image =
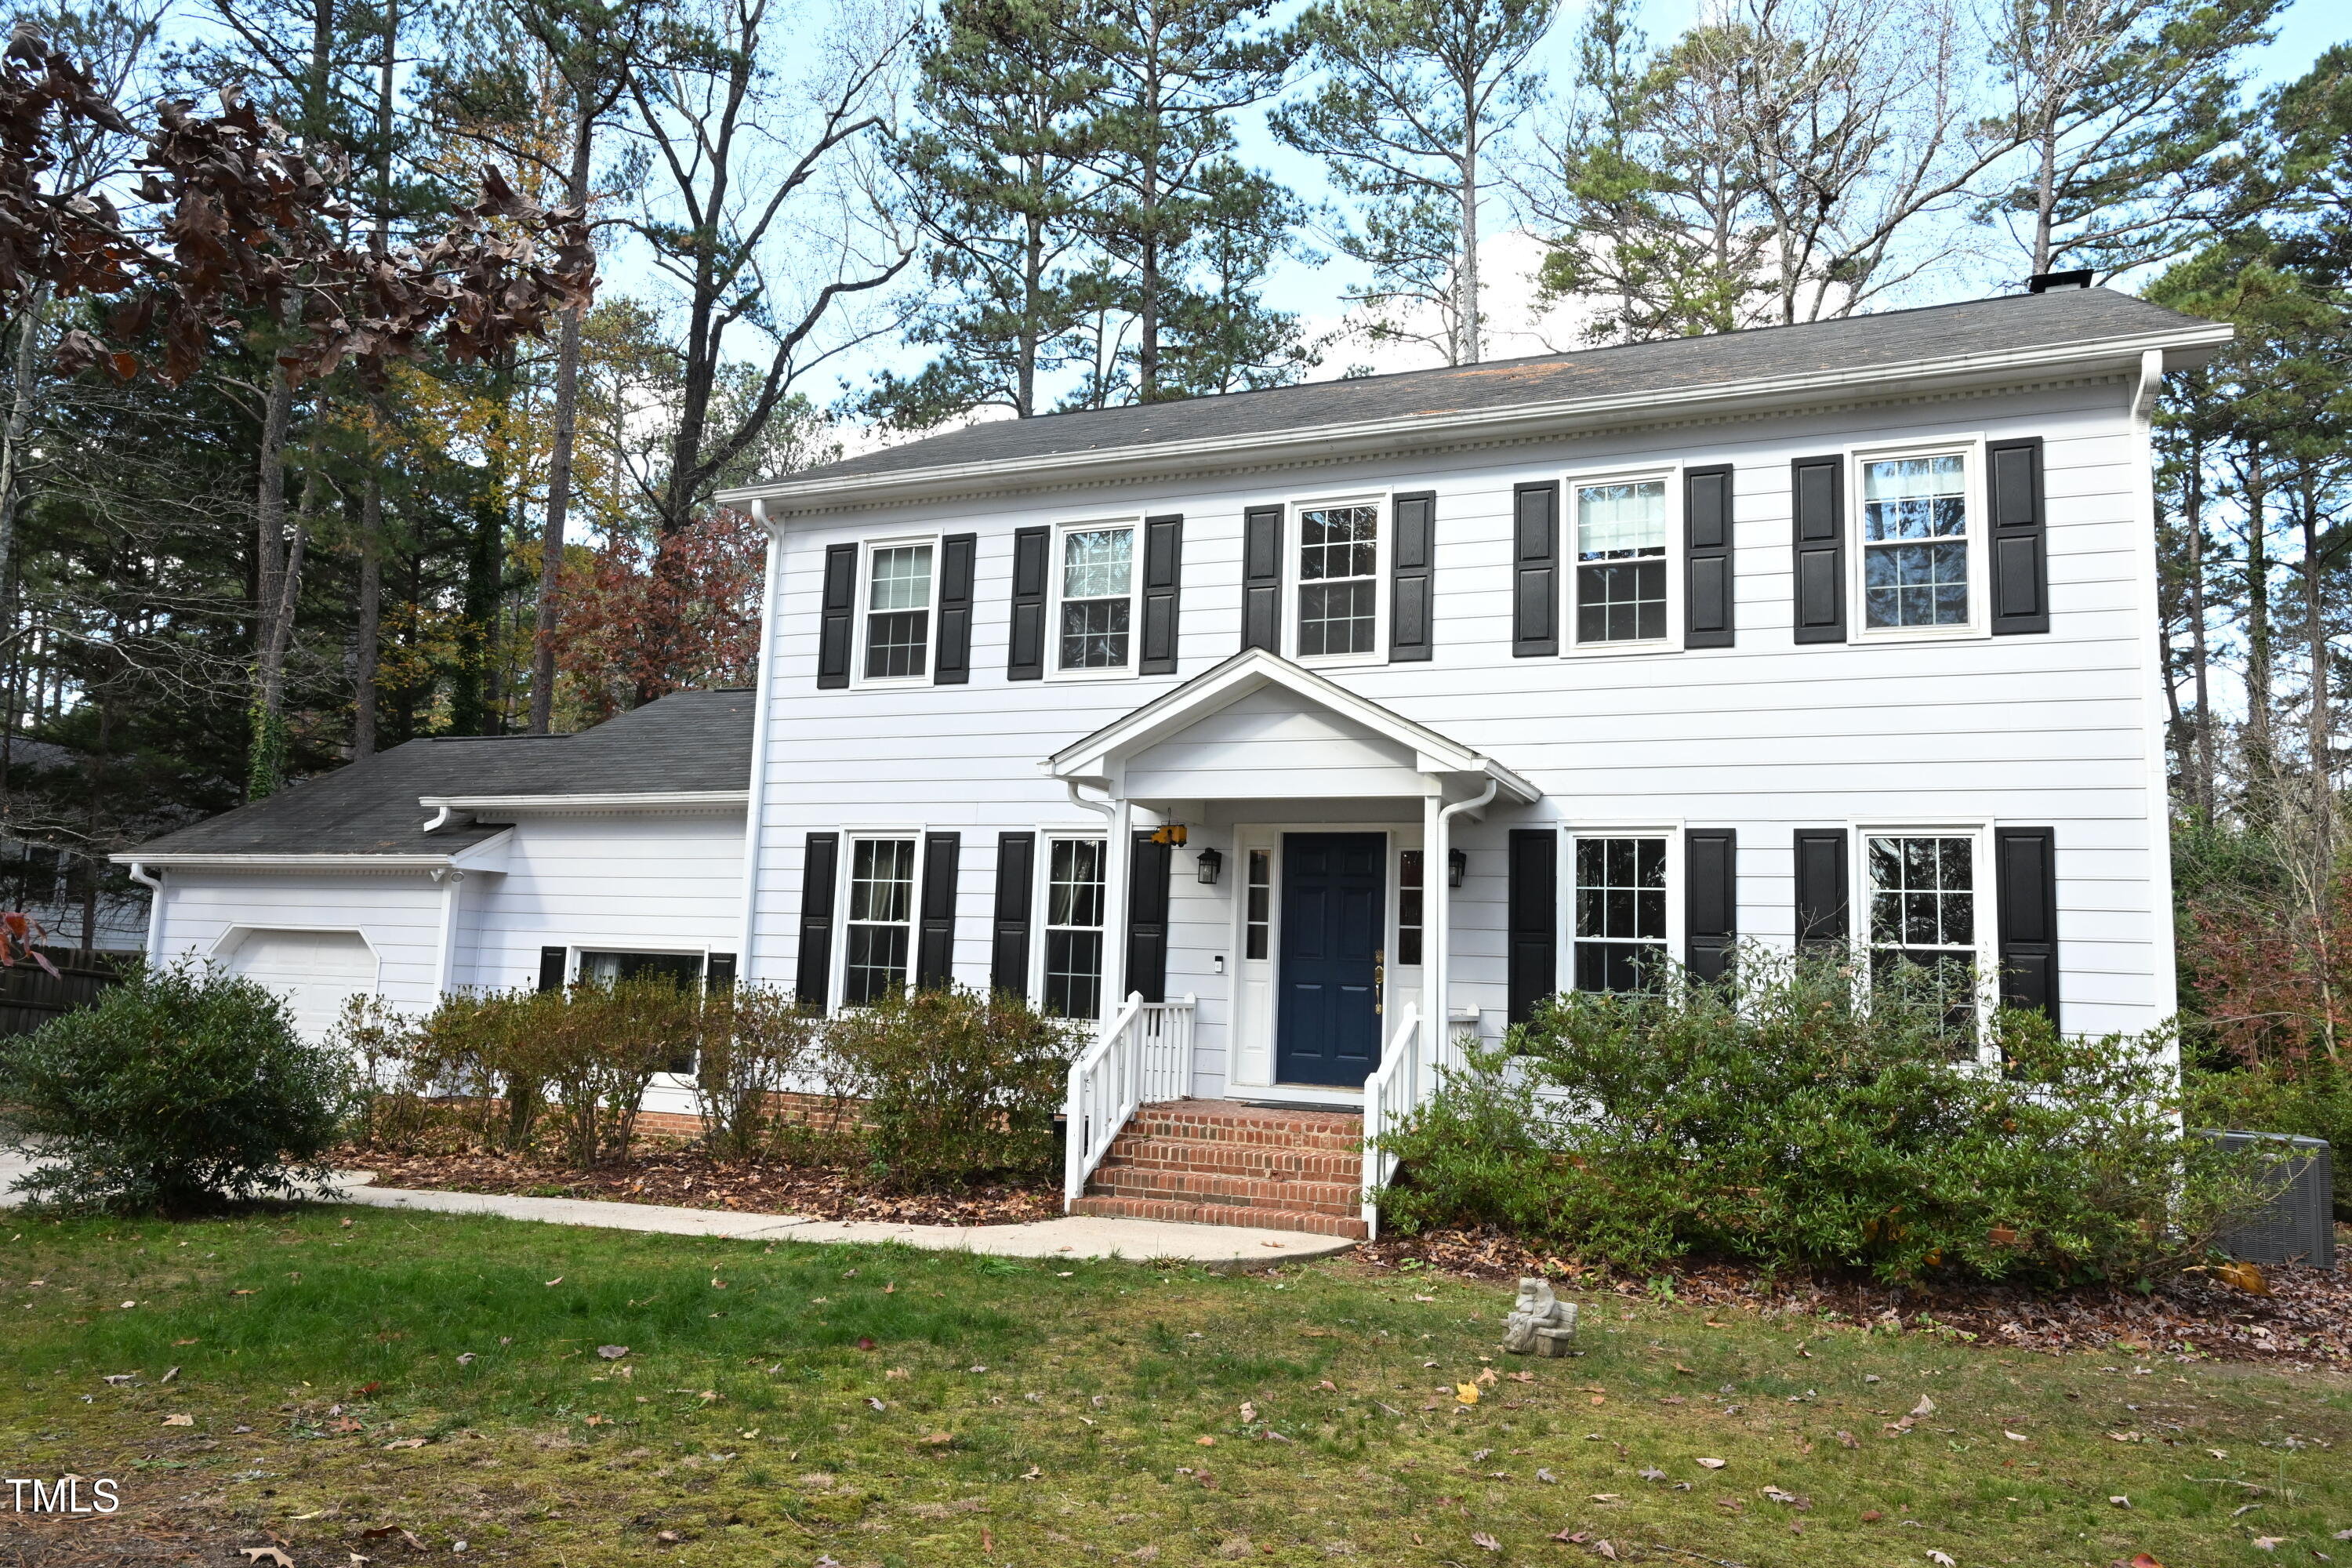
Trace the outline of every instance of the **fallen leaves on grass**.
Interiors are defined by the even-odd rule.
[[[266,1546],[237,1549],[240,1554],[251,1563],[268,1563],[275,1568],[295,1568],[294,1561],[276,1546]]]
[[[598,1346],[595,1353],[602,1359],[609,1361],[617,1361],[629,1354],[629,1346],[613,1344]]]
[[[194,1424],[193,1415],[184,1414],[169,1414],[163,1418],[162,1425],[168,1427],[192,1427]]]
[[[1498,1552],[1502,1550],[1501,1542],[1492,1535],[1483,1531],[1474,1531],[1471,1536],[1472,1542],[1486,1552]]]
[[[1719,1458],[1701,1457],[1695,1461],[1701,1467],[1712,1470],[1720,1470],[1727,1468],[1727,1461]]]

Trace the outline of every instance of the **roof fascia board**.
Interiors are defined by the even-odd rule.
[[[1806,403],[1892,384],[1945,390],[1972,383],[1996,384],[2030,375],[2083,367],[2135,368],[2148,349],[2165,353],[2168,369],[2194,364],[2231,341],[2232,328],[2216,325],[1989,354],[1949,356],[1846,371],[1765,377],[1632,395],[1617,395],[1447,414],[1414,416],[1019,458],[1000,458],[830,479],[787,480],[719,493],[722,504],[759,503],[772,529],[825,503],[881,501],[962,486],[1019,480],[1047,482],[1095,470],[1108,478],[1125,471],[1171,473],[1230,466],[1237,457],[1263,458],[1307,447],[1326,457],[1400,450],[1400,439],[1420,446],[1466,437],[1497,438],[1640,423],[1628,416],[1667,416],[1706,406],[1800,397]]]
[[[464,850],[450,854],[372,853],[174,853],[134,852],[109,856],[110,862],[126,865],[136,862],[149,868],[173,868],[358,870],[445,870],[454,868]]]
[[[749,805],[750,790],[736,790],[507,795],[431,795],[419,797],[418,805],[425,809],[481,814],[513,812],[564,812],[628,810],[689,810]]]

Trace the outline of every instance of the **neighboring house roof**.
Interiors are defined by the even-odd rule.
[[[2227,330],[2105,288],[2006,297],[1779,327],[1150,404],[981,424],[796,473],[727,494],[730,500],[877,491],[890,483],[966,477],[1001,464],[1005,476],[1201,447],[1269,447],[1336,435],[1503,417],[1516,413],[1601,409],[1758,387],[1800,392],[1902,374],[1913,367],[2014,364],[2096,349],[2135,353],[2140,342],[2188,356],[2227,341]]]
[[[747,689],[672,694],[580,733],[555,736],[436,737],[411,742],[142,846],[119,860],[194,856],[452,856],[492,838],[506,827],[457,817],[430,834],[423,826],[433,814],[418,804],[426,797],[636,797],[748,790],[755,694]]]

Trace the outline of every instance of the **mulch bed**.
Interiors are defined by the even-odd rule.
[[[766,1160],[724,1164],[690,1147],[655,1147],[635,1151],[628,1162],[587,1172],[535,1158],[488,1152],[422,1152],[401,1156],[348,1147],[330,1157],[336,1167],[372,1170],[380,1186],[516,1195],[564,1197],[836,1219],[964,1226],[1023,1223],[1056,1216],[1062,1212],[1058,1186],[986,1185],[948,1194],[893,1193],[878,1189],[858,1172],[846,1168],[792,1164]]]
[[[1692,1266],[1670,1277],[1675,1299],[1700,1306],[1843,1321],[1879,1329],[1937,1333],[1964,1343],[2034,1352],[2107,1352],[2121,1357],[2168,1354],[2352,1371],[2352,1252],[2339,1229],[2338,1268],[2266,1265],[2261,1271],[2269,1294],[2254,1295],[2198,1271],[2179,1275],[2145,1294],[2126,1289],[2087,1287],[2060,1291],[1997,1285],[1948,1284],[1890,1286],[1860,1275],[1767,1276],[1752,1266],[1719,1262]],[[1650,1281],[1616,1279],[1490,1230],[1449,1230],[1367,1243],[1361,1254],[1378,1267],[1422,1266],[1492,1280],[1541,1274],[1582,1291],[1609,1290],[1633,1299],[1653,1294]]]

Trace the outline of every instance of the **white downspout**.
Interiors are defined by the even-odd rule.
[[[451,994],[453,982],[459,890],[466,873],[451,866],[428,873],[440,885],[443,892],[440,935],[434,994],[436,999]]]
[[[454,809],[446,805],[437,808],[436,814],[422,825],[422,832],[428,835],[437,831],[449,822]]]
[[[1436,814],[1436,842],[1424,879],[1434,878],[1436,896],[1433,908],[1437,929],[1431,956],[1434,960],[1430,987],[1434,998],[1433,1019],[1438,1034],[1435,1048],[1426,1054],[1433,1066],[1450,1065],[1454,1048],[1450,998],[1451,948],[1453,938],[1450,832],[1453,818],[1462,813],[1481,810],[1493,802],[1498,792],[1498,780],[1490,775],[1481,795],[1442,808]]]
[[[745,987],[755,982],[754,933],[761,859],[765,763],[770,730],[770,679],[778,610],[782,552],[779,534],[768,524],[765,500],[753,500],[753,514],[767,533],[761,626],[754,687],[755,714],[744,835],[743,909],[737,951],[737,984]]]
[[[132,861],[127,868],[131,880],[151,889],[151,907],[146,942],[146,961],[152,966],[161,963],[160,940],[162,931],[164,889],[160,876],[150,874],[142,862]]]
[[[2149,893],[2152,919],[2151,1026],[2173,1016],[2178,1007],[2172,864],[2169,849],[2170,818],[2164,730],[2167,707],[2160,636],[2161,614],[2156,603],[2158,558],[2157,539],[2152,424],[2165,374],[2162,351],[2144,351],[2130,411],[2135,453],[2133,492],[2138,591],[2148,608],[2141,620],[2141,654],[2144,668],[2147,826],[2153,850]],[[2179,1068],[2177,1034],[2167,1047],[2175,1072]]]
[[[1125,969],[1127,942],[1129,864],[1131,858],[1131,805],[1124,800],[1092,801],[1080,794],[1076,781],[1064,780],[1071,804],[1103,815],[1107,825],[1103,996],[1107,1010],[1116,1012],[1115,997],[1122,1001],[1127,994]],[[1111,983],[1115,972],[1119,984]]]

